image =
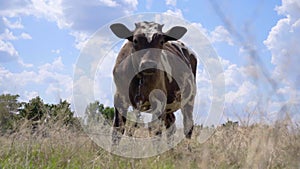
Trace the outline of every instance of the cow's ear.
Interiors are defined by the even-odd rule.
[[[131,41],[132,41],[133,33],[133,32],[129,30],[126,26],[120,23],[115,23],[117,24],[112,24],[110,27],[110,28],[114,34],[118,37],[122,39],[127,39]]]
[[[184,35],[187,31],[188,30],[184,27],[178,26],[174,26],[176,27],[173,27],[164,34],[165,38],[165,41],[176,40],[177,40],[184,36]]]

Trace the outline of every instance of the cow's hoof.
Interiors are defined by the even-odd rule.
[[[185,134],[185,136],[187,139],[191,139],[193,131],[193,126],[189,131],[189,132]]]
[[[187,139],[191,139],[191,136],[193,135],[187,135],[185,136]]]

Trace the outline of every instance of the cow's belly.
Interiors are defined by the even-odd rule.
[[[181,106],[181,102],[175,101],[169,104],[167,104],[166,109],[167,114],[168,113],[172,113],[178,110],[178,108],[179,110]]]
[[[180,110],[180,104],[181,104],[180,102],[175,100],[174,102],[173,100],[173,102],[166,105],[166,107],[165,112],[168,113],[172,113],[178,110],[179,108]],[[150,113],[152,113],[151,109],[151,105],[149,101],[147,101],[143,103],[140,107],[141,108],[136,108],[143,112]]]

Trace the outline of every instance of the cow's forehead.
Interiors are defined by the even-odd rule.
[[[148,22],[144,21],[146,22],[139,22],[135,24],[136,26],[135,32],[133,33],[138,34],[144,34],[150,44],[151,40],[152,42],[152,38],[155,33],[161,33],[162,35],[162,29],[163,25],[153,22]]]

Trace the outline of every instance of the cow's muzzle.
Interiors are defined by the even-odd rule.
[[[145,61],[141,63],[139,68],[142,74],[145,75],[151,75],[156,73],[157,71],[157,63],[153,61]]]

